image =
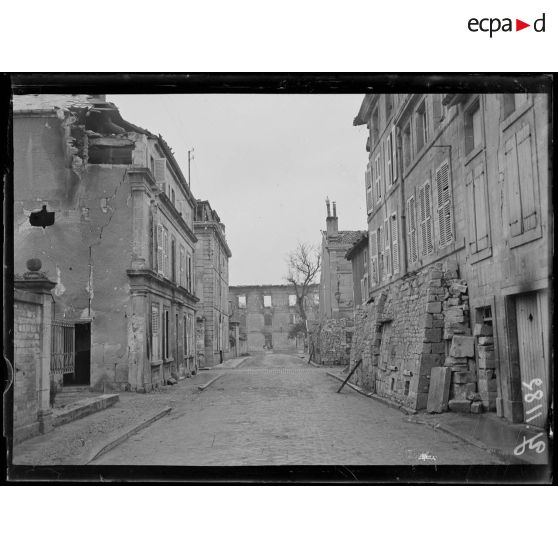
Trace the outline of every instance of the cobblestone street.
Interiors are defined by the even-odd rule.
[[[489,464],[502,463],[498,458],[445,434],[423,425],[410,423],[406,416],[397,411],[345,388],[340,394],[335,393],[340,384],[326,374],[327,369],[309,366],[300,357],[270,353],[247,359],[237,370],[224,370],[224,375],[198,396],[182,405],[178,401],[171,414],[99,458],[92,464],[185,465],[195,466],[244,465],[315,465],[348,464],[352,465]]]

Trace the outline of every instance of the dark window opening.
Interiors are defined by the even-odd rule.
[[[419,107],[416,112],[416,149],[418,153],[426,143],[428,138],[427,122],[426,113],[426,108],[424,100]]]
[[[410,383],[410,382],[411,381],[407,380],[404,385],[404,395],[407,396],[409,395]]]
[[[477,99],[474,104],[469,108],[465,114],[465,154],[469,153],[473,150],[481,145],[482,141],[482,129],[480,105]]]
[[[411,135],[410,124],[408,123],[403,129],[403,154],[404,166],[407,167],[410,165],[412,159],[411,148],[412,144],[411,143]]]

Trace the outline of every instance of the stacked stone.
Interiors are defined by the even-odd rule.
[[[322,364],[329,365],[340,365],[349,364],[350,352],[350,346],[347,342],[347,332],[353,333],[354,329],[354,321],[346,318],[340,318],[338,319],[328,319],[323,321],[321,325],[319,337],[320,353],[320,360]]]
[[[364,388],[369,391],[375,391],[375,379],[374,368],[377,364],[377,355],[373,363],[372,348],[376,341],[375,328],[373,328],[375,312],[375,305],[370,305],[358,310],[355,314],[354,332],[352,342],[350,364],[351,370],[360,359],[362,359],[362,363],[356,371],[354,377],[354,383]]]
[[[475,324],[473,333],[476,340],[478,359],[478,390],[483,409],[487,411],[496,411],[497,385],[495,367],[495,360],[493,330],[492,325],[480,323]]]

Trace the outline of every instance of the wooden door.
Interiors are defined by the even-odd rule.
[[[544,428],[547,421],[550,384],[549,380],[547,344],[548,332],[546,319],[547,311],[546,303],[547,297],[538,293],[533,293],[516,297],[516,311],[518,342],[524,411],[524,421],[531,425]]]

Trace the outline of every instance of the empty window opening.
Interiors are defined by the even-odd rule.
[[[293,307],[297,305],[297,299],[296,295],[289,295],[288,298],[288,303],[290,307]]]
[[[271,297],[271,295],[264,295],[264,307],[269,308],[272,306]]]
[[[428,134],[427,127],[426,108],[424,100],[416,111],[416,149],[418,153],[426,143]]]
[[[403,156],[404,166],[407,167],[410,165],[412,159],[411,150],[412,145],[411,142],[411,135],[410,124],[408,123],[403,129]]]
[[[408,379],[404,384],[404,395],[407,396],[409,395],[410,383],[410,382]]]
[[[246,308],[246,306],[247,300],[245,295],[242,295],[238,296],[238,307],[241,308]]]

